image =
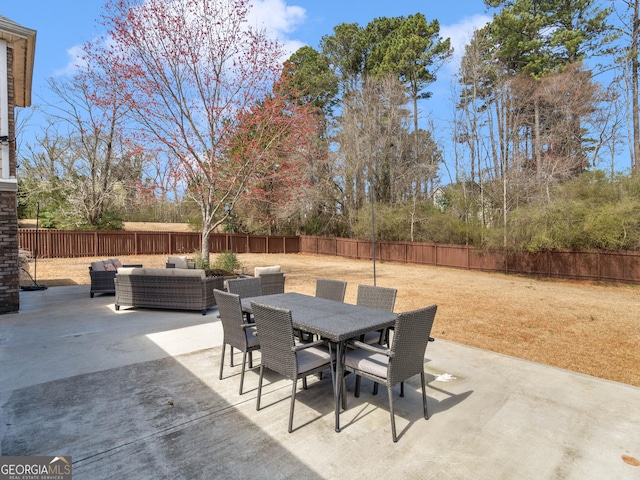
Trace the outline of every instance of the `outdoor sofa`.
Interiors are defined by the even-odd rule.
[[[147,308],[186,310],[199,310],[204,316],[208,309],[216,305],[213,289],[224,289],[224,277],[206,277],[204,270],[198,269],[160,268],[120,268],[115,279],[115,307],[117,311],[122,306],[127,306]]]

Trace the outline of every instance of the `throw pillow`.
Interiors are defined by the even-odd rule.
[[[107,271],[116,271],[117,269],[113,263],[109,262],[104,262],[104,270]]]

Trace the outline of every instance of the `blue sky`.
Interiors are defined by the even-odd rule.
[[[304,44],[317,48],[323,35],[331,34],[334,26],[343,23],[357,23],[364,26],[374,18],[404,16],[420,12],[430,21],[436,19],[440,22],[442,37],[449,38],[459,54],[475,28],[484,25],[490,18],[482,0],[447,1],[437,0],[253,0],[254,6],[253,13],[255,22],[264,23],[292,52]],[[0,6],[0,14],[21,25],[36,30],[37,35],[33,87],[33,105],[40,103],[47,94],[47,78],[63,75],[73,66],[73,50],[92,38],[98,31],[97,21],[102,10],[103,0],[3,0],[4,5]],[[450,89],[451,75],[457,68],[455,61],[441,69],[438,75],[439,80],[428,89],[435,95],[423,105],[423,117],[429,117],[437,121],[451,116]],[[23,141],[34,133],[25,131]],[[31,129],[38,129],[36,116]]]
[[[457,52],[461,52],[463,43],[469,38],[474,28],[483,25],[489,18],[482,0],[469,0],[450,2],[434,0],[290,0],[254,0],[254,18],[273,30],[282,42],[293,51],[304,44],[317,48],[323,35],[331,34],[333,27],[341,23],[358,23],[363,26],[373,19],[379,17],[405,16],[419,12],[423,13],[428,21],[436,19],[440,22],[442,36],[451,38]],[[37,31],[36,57],[33,90],[35,104],[39,97],[46,94],[46,79],[63,74],[72,66],[74,49],[94,36],[98,31],[97,20],[102,10],[103,0],[35,0],[9,1],[5,0],[6,4],[0,7],[0,14],[24,26]],[[444,77],[455,70],[455,63],[444,68],[440,76]],[[450,7],[455,2],[455,8]]]

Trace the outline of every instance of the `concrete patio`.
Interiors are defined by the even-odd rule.
[[[371,384],[364,379],[361,398],[353,398],[353,378],[348,383],[348,410],[341,414],[342,432],[335,433],[330,377],[310,380],[308,391],[299,390],[292,435],[287,433],[290,382],[274,375],[267,376],[261,411],[255,409],[257,370],[246,374],[244,395],[238,396],[239,367],[225,367],[225,379],[218,379],[222,331],[214,308],[205,317],[197,312],[122,309],[116,313],[113,296],[89,297],[89,286],[73,286],[21,293],[21,313],[0,316],[0,454],[4,456],[45,455],[70,455],[73,460],[73,479],[92,479],[329,478],[387,477],[425,479],[640,479],[640,389],[437,339],[427,347],[426,358],[430,420],[423,420],[418,376],[407,385],[404,399],[396,392],[396,418],[400,439],[396,445],[391,439],[388,403],[385,388],[372,397]]]

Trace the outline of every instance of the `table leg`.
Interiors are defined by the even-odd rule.
[[[335,407],[335,431],[340,432],[339,416],[340,412],[341,404],[342,384],[343,368],[342,366],[343,362],[343,352],[344,346],[343,342],[336,342],[336,368],[335,381],[336,381],[334,393]]]

